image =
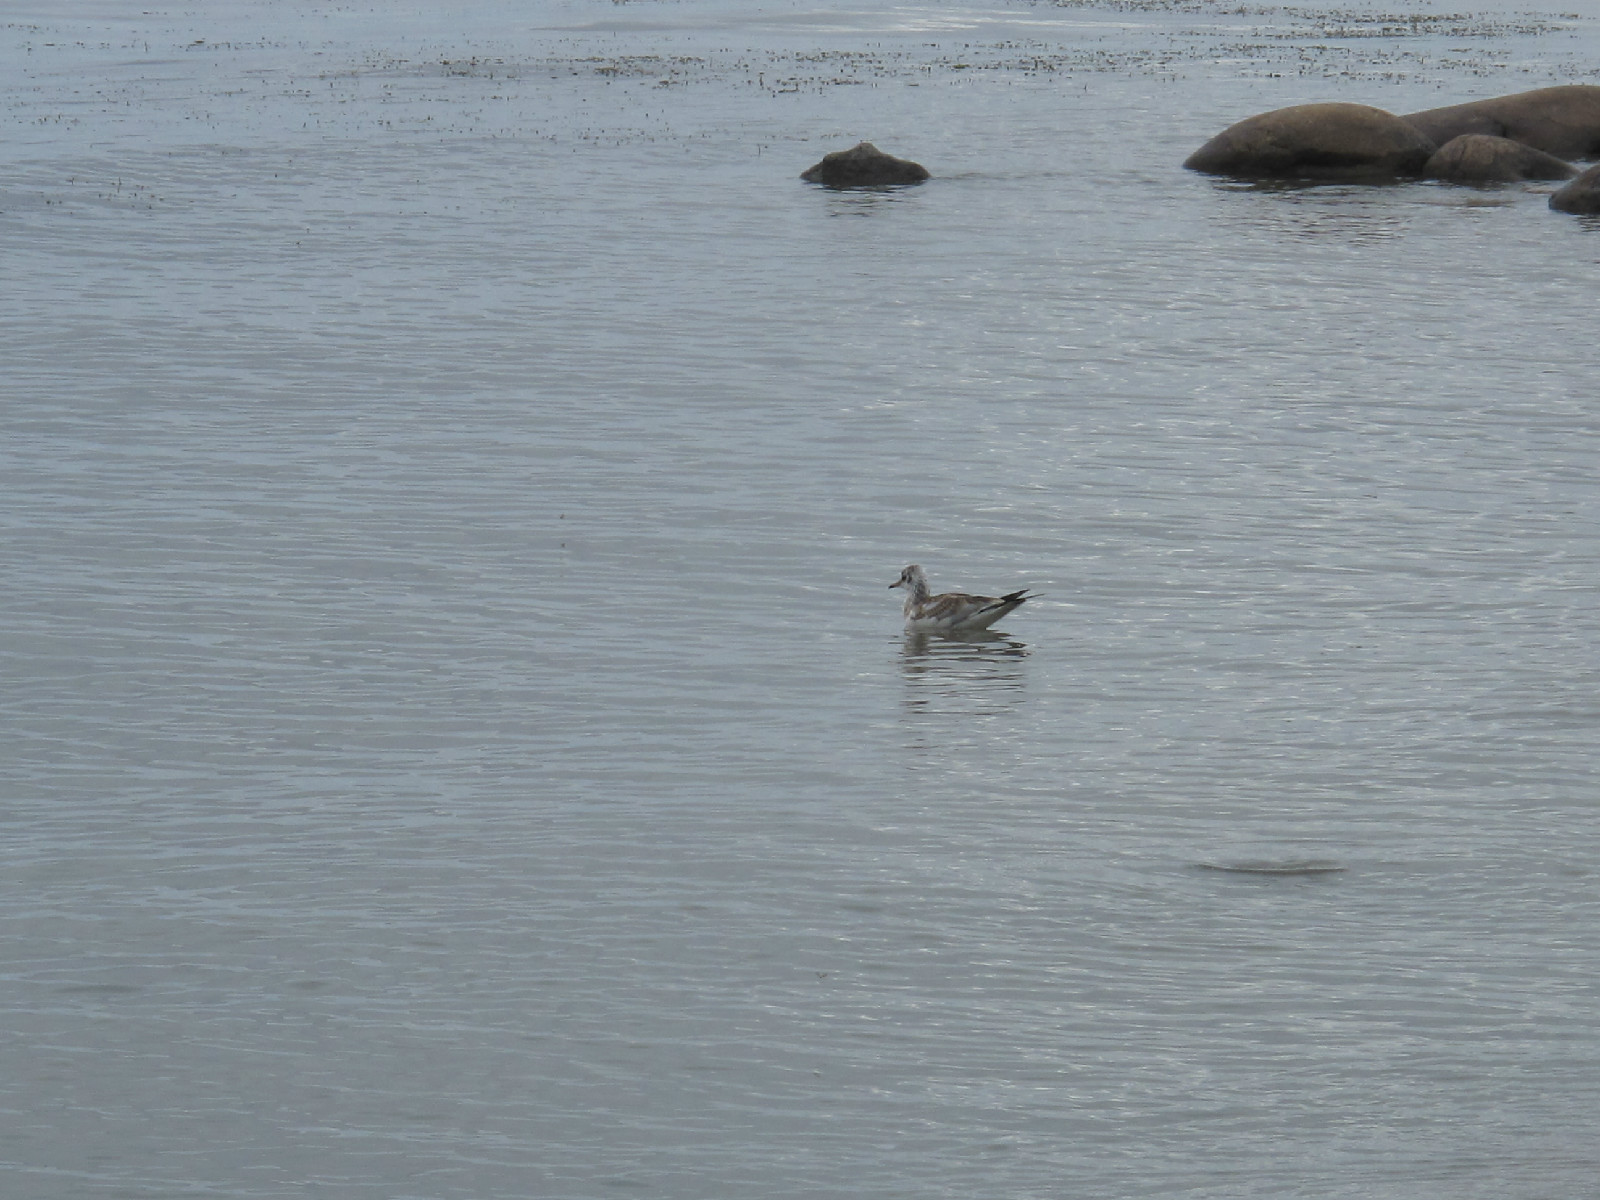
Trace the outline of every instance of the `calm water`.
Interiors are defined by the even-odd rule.
[[[1381,6],[770,3],[646,0],[370,8],[289,4],[2,6],[0,126],[0,523],[0,831],[0,1167],[5,1197],[463,1198],[1570,1197],[1593,1191],[1600,1096],[1600,497],[1595,304],[1600,228],[1546,211],[1548,187],[1249,190],[1181,172],[1184,155],[1238,116],[1317,98],[1364,100],[1399,112],[1583,78],[1600,52],[1600,22],[1539,1],[1399,20]],[[913,560],[940,586],[1044,592],[985,642],[906,641],[891,580]],[[824,152],[864,138],[928,164],[933,182],[897,193],[830,194],[795,179]]]

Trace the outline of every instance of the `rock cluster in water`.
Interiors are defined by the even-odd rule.
[[[1200,172],[1250,178],[1376,179],[1418,174],[1438,146],[1404,120],[1380,109],[1353,103],[1317,103],[1284,108],[1245,119],[1224,130],[1189,157],[1184,166]]]
[[[1560,211],[1579,214],[1600,214],[1600,164],[1585,171],[1566,186],[1551,196],[1549,203],[1551,208]]]
[[[1496,135],[1469,133],[1459,135],[1444,143],[1424,164],[1422,173],[1425,177],[1454,182],[1476,183],[1571,179],[1578,171],[1566,161],[1521,142]]]
[[[835,188],[866,187],[919,183],[928,179],[931,175],[921,164],[887,154],[868,142],[863,141],[851,149],[828,154],[799,177],[803,180]]]
[[[1600,158],[1600,86],[1570,84],[1399,116],[1359,103],[1323,103],[1294,106],[1250,117],[1224,130],[1191,155],[1184,165],[1196,171],[1239,178],[1377,181],[1419,177],[1477,184],[1543,179],[1569,179],[1578,173],[1567,160]],[[1551,197],[1551,207],[1567,212],[1600,213],[1600,167],[1587,171]]]

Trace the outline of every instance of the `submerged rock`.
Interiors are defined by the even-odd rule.
[[[828,154],[799,177],[803,180],[837,188],[919,183],[930,178],[930,173],[918,163],[888,155],[868,142],[862,142],[851,149]]]
[[[1570,179],[1578,171],[1565,161],[1518,141],[1485,134],[1464,134],[1453,138],[1428,159],[1423,169],[1424,176],[1448,181],[1471,183],[1511,182],[1525,180]]]
[[[1600,164],[1584,172],[1550,197],[1549,207],[1558,211],[1577,214],[1600,214]]]
[[[1408,114],[1403,119],[1439,146],[1462,134],[1484,134],[1511,139],[1562,159],[1583,159],[1600,157],[1600,85],[1564,85]]]
[[[1437,145],[1400,117],[1370,106],[1340,102],[1328,102],[1289,107],[1247,118],[1223,131],[1190,156],[1183,166],[1201,172],[1247,178],[1376,179],[1418,175]]]
[[[1298,859],[1294,860],[1233,860],[1222,862],[1203,862],[1195,864],[1199,869],[1231,873],[1278,876],[1323,875],[1344,872],[1347,868],[1338,862],[1320,859]]]

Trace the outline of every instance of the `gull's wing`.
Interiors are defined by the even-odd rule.
[[[1025,588],[998,598],[957,593],[947,593],[931,598],[919,608],[912,620],[917,624],[932,627],[959,628],[985,628],[1030,599]]]

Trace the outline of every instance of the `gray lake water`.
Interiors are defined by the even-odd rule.
[[[1561,1198],[1594,1194],[1600,1171],[1600,375],[1596,375],[1600,226],[1547,211],[1550,185],[1245,188],[1178,167],[1213,132],[1248,113],[1322,98],[1403,111],[1595,77],[1600,20],[1589,4],[1382,5],[660,0],[405,5],[16,3],[0,4],[0,529],[0,1004],[0,1195],[23,1199],[208,1197],[347,1200],[1200,1197]],[[913,560],[942,588],[1042,591],[986,641],[908,641],[890,583]],[[936,178],[916,189],[847,194],[800,184],[800,170],[863,137],[927,164]]]

